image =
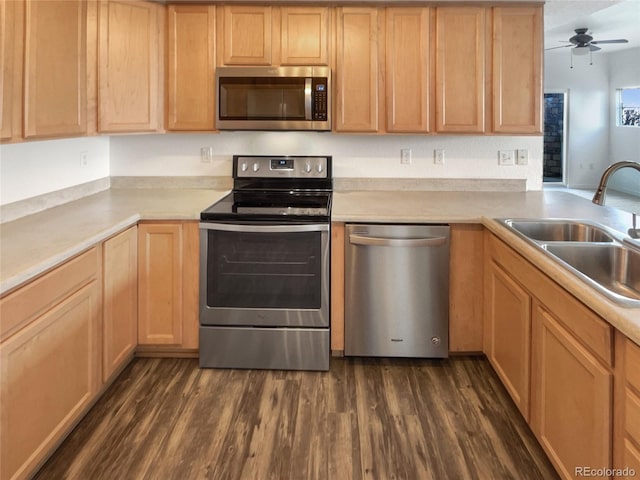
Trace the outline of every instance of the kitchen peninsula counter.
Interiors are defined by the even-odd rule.
[[[555,218],[584,219],[599,223],[625,234],[631,225],[631,213],[605,206],[594,205],[590,200],[566,192],[553,190],[522,192],[372,191],[334,191],[332,211],[332,221],[350,223],[470,223],[481,224],[505,242],[543,272],[636,343],[640,345],[640,308],[631,308],[618,305],[588,285],[546,254],[519,237],[496,219],[503,218]]]
[[[0,225],[0,295],[21,285],[118,232],[143,220],[198,220],[201,211],[224,196],[230,190],[194,189],[162,189],[140,188],[125,189],[114,188]]]

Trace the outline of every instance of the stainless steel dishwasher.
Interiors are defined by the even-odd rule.
[[[357,356],[410,357],[426,357],[443,358],[448,356],[449,274],[449,225],[376,225],[348,224],[345,233],[345,355]]]

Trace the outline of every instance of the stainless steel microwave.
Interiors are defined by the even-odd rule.
[[[327,131],[331,130],[331,68],[322,66],[295,66],[293,67],[219,67],[216,72],[217,112],[216,125],[219,130],[298,130]]]

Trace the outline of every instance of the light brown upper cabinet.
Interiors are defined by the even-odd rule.
[[[0,2],[0,140],[5,141],[17,140],[22,136],[22,74],[23,56],[24,2],[20,1],[10,1],[8,2]]]
[[[330,41],[329,30],[329,9],[325,7],[288,7],[282,6],[280,10],[280,65],[329,65],[329,45]]]
[[[168,52],[167,79],[167,130],[204,131],[213,130],[215,126],[215,5],[169,5],[168,10],[168,37],[167,48]]]
[[[444,133],[480,133],[485,131],[485,74],[486,14],[485,7],[437,7],[436,13],[436,131]]]
[[[387,8],[386,15],[386,109],[387,114],[386,131],[391,132],[404,132],[427,133],[430,128],[430,97],[431,85],[429,56],[430,38],[430,8]]]
[[[133,132],[156,131],[162,126],[160,103],[162,61],[161,56],[160,33],[164,18],[164,6],[149,2],[120,0],[101,0],[99,15],[98,131],[103,132]]]
[[[384,59],[382,44],[384,43],[384,34],[383,11],[376,8],[362,7],[340,7],[337,14],[336,71],[335,70],[334,94],[335,103],[334,130],[340,132],[378,132],[382,107],[378,96],[384,94],[381,77]]]
[[[218,22],[218,32],[219,54],[218,65],[272,65],[272,7],[261,5],[226,5],[221,7]]]
[[[542,7],[495,7],[493,11],[493,131],[497,133],[532,134],[541,134],[542,60]]]
[[[24,89],[24,138],[38,138],[85,135],[87,131],[87,7],[89,2],[49,1],[30,1],[26,3],[25,24]],[[19,4],[13,8],[20,8]]]

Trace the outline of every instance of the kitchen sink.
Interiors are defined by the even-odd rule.
[[[566,219],[501,219],[502,223],[519,236],[534,246],[544,251],[553,259],[584,281],[618,304],[629,307],[640,308],[640,250],[622,234],[590,221]]]
[[[640,251],[616,244],[578,244],[562,242],[558,243],[547,243],[540,246],[594,285],[606,295],[619,302],[632,306],[640,306]]]
[[[589,222],[559,219],[539,220],[518,220],[508,219],[503,222],[522,235],[533,240],[545,242],[555,241],[572,242],[613,242],[614,238],[602,228]]]

